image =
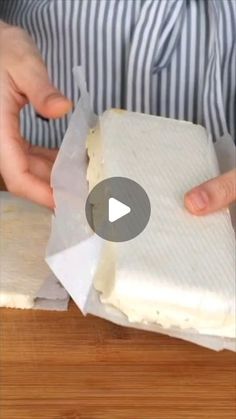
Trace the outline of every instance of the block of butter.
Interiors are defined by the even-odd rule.
[[[130,178],[140,184],[148,194],[151,204],[151,217],[144,231],[134,239],[122,243],[105,242],[100,263],[95,276],[94,285],[99,292],[102,303],[115,307],[125,314],[130,322],[136,322],[146,324],[158,324],[165,328],[175,327],[185,330],[194,330],[202,334],[234,338],[236,333],[235,320],[235,237],[228,208],[211,215],[199,217],[191,215],[184,207],[183,198],[186,191],[218,174],[218,166],[212,142],[203,127],[186,122],[125,111],[111,110],[103,114],[96,129],[92,131],[88,137],[87,144],[89,163],[87,174],[90,190],[100,181],[108,177],[119,176]]]

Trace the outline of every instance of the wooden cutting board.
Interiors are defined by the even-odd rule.
[[[120,327],[101,319],[90,316],[84,318],[72,301],[68,312],[47,312],[0,309],[1,325],[1,403],[0,418],[5,419],[153,419],[236,419],[236,354],[226,351],[217,353],[183,341],[152,333]]]

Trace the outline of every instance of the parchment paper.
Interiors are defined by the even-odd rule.
[[[47,249],[47,255],[46,260],[52,270],[79,307],[83,314],[89,313],[106,319],[120,325],[162,333],[184,339],[215,350],[227,349],[236,350],[235,340],[202,335],[192,330],[188,332],[177,329],[164,329],[157,325],[131,324],[119,310],[101,303],[98,292],[93,288],[93,276],[99,261],[100,253],[104,243],[103,239],[92,233],[86,220],[85,211],[85,204],[88,193],[88,186],[86,178],[87,163],[86,146],[86,140],[89,130],[96,125],[98,118],[93,112],[90,104],[90,100],[81,68],[77,67],[74,72],[80,91],[80,99],[72,116],[59,153],[52,172],[51,182],[56,205],[55,214],[52,221],[52,230]],[[221,149],[225,147],[226,142],[221,138]]]

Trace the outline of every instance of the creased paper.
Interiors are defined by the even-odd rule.
[[[94,274],[96,270],[104,243],[103,239],[92,233],[86,220],[85,211],[85,204],[88,193],[88,186],[86,178],[87,163],[86,144],[86,139],[90,129],[96,125],[97,119],[90,106],[90,99],[86,90],[86,86],[81,68],[75,68],[75,74],[80,90],[81,96],[72,117],[52,173],[51,183],[53,188],[56,208],[52,224],[52,230],[47,250],[47,261],[54,273],[68,291],[83,313],[90,313],[122,325],[166,334],[177,337],[217,350],[225,348],[235,350],[235,342],[231,339],[227,339],[210,336],[204,336],[192,331],[186,332],[173,328],[166,330],[157,325],[131,324],[121,312],[114,308],[101,303],[98,294],[93,286]]]

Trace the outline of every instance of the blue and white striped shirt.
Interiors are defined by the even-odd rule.
[[[235,139],[236,127],[236,0],[20,0],[0,0],[0,17],[8,23],[18,25],[27,30],[36,42],[46,64],[51,79],[61,91],[75,102],[78,100],[78,91],[72,76],[72,68],[77,65],[82,65],[86,75],[88,86],[93,102],[94,110],[99,113],[108,108],[115,107],[192,121],[204,125],[212,134],[214,139],[228,133]],[[22,113],[22,128],[24,136],[34,144],[54,147],[60,145],[68,122],[68,116],[56,121],[45,121],[37,117],[33,109],[29,104]]]

